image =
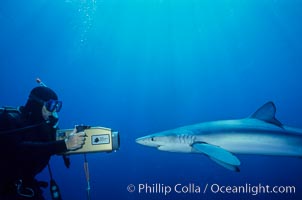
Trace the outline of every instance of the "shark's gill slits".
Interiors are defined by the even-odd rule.
[[[182,134],[177,136],[178,142],[178,143],[183,144],[192,144],[194,142],[195,138],[196,137],[192,135],[188,135]]]

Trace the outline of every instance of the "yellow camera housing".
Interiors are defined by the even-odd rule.
[[[69,151],[63,154],[68,154],[66,155],[73,154],[89,153],[102,152],[110,152],[118,150],[120,145],[120,141],[119,134],[117,131],[113,131],[109,128],[101,127],[79,126],[75,128],[78,128],[78,132],[83,131],[84,131],[85,135],[86,138],[85,143],[82,148],[79,149],[74,151]],[[57,130],[56,139],[57,140],[63,140],[69,137],[69,136],[73,131],[73,129],[63,129],[61,130]]]

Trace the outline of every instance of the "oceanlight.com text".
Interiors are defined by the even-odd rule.
[[[209,192],[213,193],[230,194],[250,194],[254,196],[256,195],[263,194],[295,194],[296,190],[296,186],[278,186],[262,185],[261,183],[257,185],[253,185],[249,184],[246,183],[245,185],[237,186],[228,186],[217,184],[210,184],[212,185],[207,184],[205,187],[205,193],[209,191]]]

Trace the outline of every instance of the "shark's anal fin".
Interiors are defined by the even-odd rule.
[[[276,107],[274,103],[270,101],[266,103],[262,106],[254,113],[249,117],[261,120],[266,122],[269,123],[273,124],[282,128],[284,128],[283,127],[282,123],[278,120],[276,119],[275,115],[276,111]]]
[[[218,164],[230,170],[237,171],[239,171],[239,168],[240,162],[238,158],[228,151],[220,147],[216,146],[206,143],[194,143],[192,146],[195,150],[208,156],[214,161]]]

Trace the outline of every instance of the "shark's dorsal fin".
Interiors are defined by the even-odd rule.
[[[282,127],[282,123],[278,120],[275,118],[276,108],[275,104],[271,101],[266,103],[262,106],[254,113],[249,117],[265,121],[266,122],[273,124],[277,126]]]

